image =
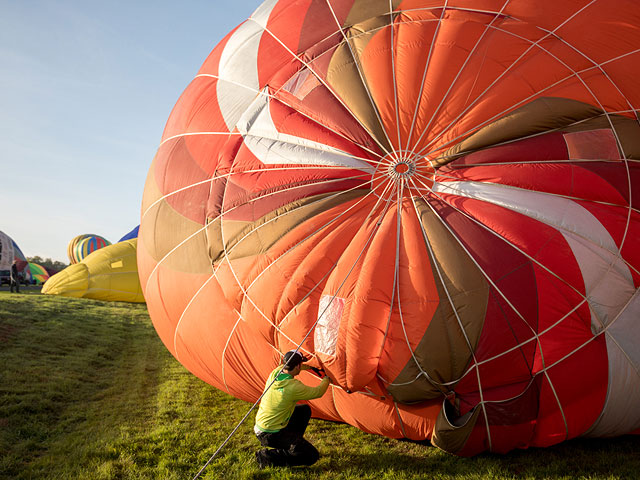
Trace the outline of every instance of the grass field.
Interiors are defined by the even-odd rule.
[[[144,305],[102,302],[40,295],[32,286],[22,294],[10,294],[7,287],[0,288],[0,479],[192,479],[251,406],[221,393],[190,374],[169,354],[155,333]],[[307,435],[324,456],[311,468],[258,470],[253,454],[258,444],[252,432],[253,414],[200,478],[259,479],[490,479],[541,478],[564,479],[640,479],[640,435],[607,440],[576,440],[550,448],[517,451],[504,456],[487,454],[472,458],[457,458],[429,446],[368,435],[346,425],[312,420]]]

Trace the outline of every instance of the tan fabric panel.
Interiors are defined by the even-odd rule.
[[[434,166],[443,165],[465,154],[503,142],[524,137],[530,135],[564,127],[578,121],[600,116],[602,111],[591,105],[570,99],[542,97],[533,101],[486,126],[446,151],[443,155],[434,160]]]
[[[366,194],[369,190],[359,189],[337,195],[333,193],[319,195],[302,199],[284,206],[262,217],[254,222],[229,221],[218,218],[207,225],[208,250],[211,263],[219,262],[225,255],[225,246],[229,260],[243,258],[265,252],[283,236],[304,221],[316,215],[321,212]]]
[[[478,406],[466,414],[460,417],[456,416],[455,410],[449,402],[445,400],[436,421],[435,427],[432,435],[431,442],[436,447],[453,454],[460,452],[464,447],[478,420],[481,410]]]
[[[435,257],[431,262],[437,265],[444,280],[444,286],[435,270],[434,277],[438,290],[440,303],[432,319],[424,319],[430,323],[423,338],[414,352],[415,358],[422,368],[435,382],[442,383],[452,382],[460,378],[470,363],[472,355],[469,344],[475,349],[482,331],[488,301],[489,285],[480,270],[422,199],[416,201],[423,225]],[[453,386],[438,386],[431,383],[422,373],[412,359],[392,383],[405,385],[392,386],[387,389],[397,402],[410,403],[439,397],[445,392],[452,390]],[[456,308],[460,321],[456,316],[447,297],[447,292]],[[464,328],[464,334],[460,326],[460,322]]]
[[[152,206],[152,204],[161,198],[162,194],[159,188],[158,189],[155,173],[156,161],[156,157],[154,157],[145,182],[145,188],[142,199],[141,207],[142,217],[141,221],[146,221],[146,216],[145,212]]]
[[[172,270],[190,273],[205,273],[211,271],[211,265],[205,253],[206,239],[204,230],[202,225],[186,218],[177,212],[164,200],[154,203],[162,197],[153,178],[154,166],[150,170],[146,184],[142,207],[142,212],[145,213],[142,219],[139,237],[145,248],[157,263],[189,237],[185,243],[168,256],[162,263]],[[165,228],[168,224],[171,228]],[[162,234],[157,233],[162,230]]]
[[[347,28],[354,25],[368,20],[369,19],[389,14],[390,6],[389,0],[355,0],[353,5],[344,23],[343,28]],[[393,0],[391,3],[394,11],[398,5],[402,3],[401,0]]]
[[[345,32],[351,44],[342,43],[336,49],[331,59],[327,73],[327,82],[342,100],[353,115],[370,133],[377,141],[380,146],[387,151],[392,150],[386,135],[381,124],[374,104],[368,93],[358,68],[359,52],[362,52],[369,40],[370,36],[361,34],[371,28],[378,28],[389,23],[389,16],[370,19],[364,25],[357,25]]]

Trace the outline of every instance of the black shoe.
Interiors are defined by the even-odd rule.
[[[255,453],[256,460],[258,464],[260,469],[263,469],[270,465],[269,464],[268,457],[267,457],[265,449],[261,449]]]

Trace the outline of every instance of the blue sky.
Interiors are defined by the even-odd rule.
[[[28,0],[0,0],[0,230],[11,236],[27,257],[38,255],[67,263],[66,247],[69,241],[78,234],[95,233],[115,242],[139,223],[141,199],[147,172],[159,143],[168,116],[179,96],[195,75],[208,54],[223,36],[249,16],[261,2],[257,0],[162,1]]]

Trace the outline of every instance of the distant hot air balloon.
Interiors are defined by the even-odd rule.
[[[89,234],[83,234],[75,237],[69,242],[67,249],[68,258],[69,258],[71,264],[77,263],[77,260],[75,259],[74,252],[75,247],[79,241],[80,241],[93,235]]]
[[[71,264],[77,263],[93,252],[99,249],[112,244],[107,240],[100,236],[92,234],[84,234],[74,237],[68,246],[68,254]]]
[[[28,267],[31,277],[36,284],[41,284],[45,283],[50,276],[48,272],[44,267],[40,265],[35,263],[29,262]]]
[[[26,267],[26,259],[21,250],[12,238],[0,230],[0,270],[9,270],[14,260],[18,261],[18,267],[21,272]]]
[[[122,237],[119,241],[120,242],[138,237],[139,225],[133,229]]]
[[[55,295],[111,301],[117,301],[141,303],[145,301],[142,293],[138,275],[136,260],[136,251],[137,239],[132,239],[102,248],[88,255],[78,263],[69,266],[60,272],[50,277],[43,287],[42,293]]]
[[[170,352],[194,374],[232,395],[253,402],[261,395],[265,378],[286,351],[297,346],[336,381],[329,395],[310,402],[315,416],[349,423],[369,433],[431,441],[445,450],[462,455],[550,445],[579,436],[614,436],[640,429],[640,70],[640,4],[631,1],[531,0],[268,0],[214,49],[171,113],[145,186],[137,263],[152,322]]]

